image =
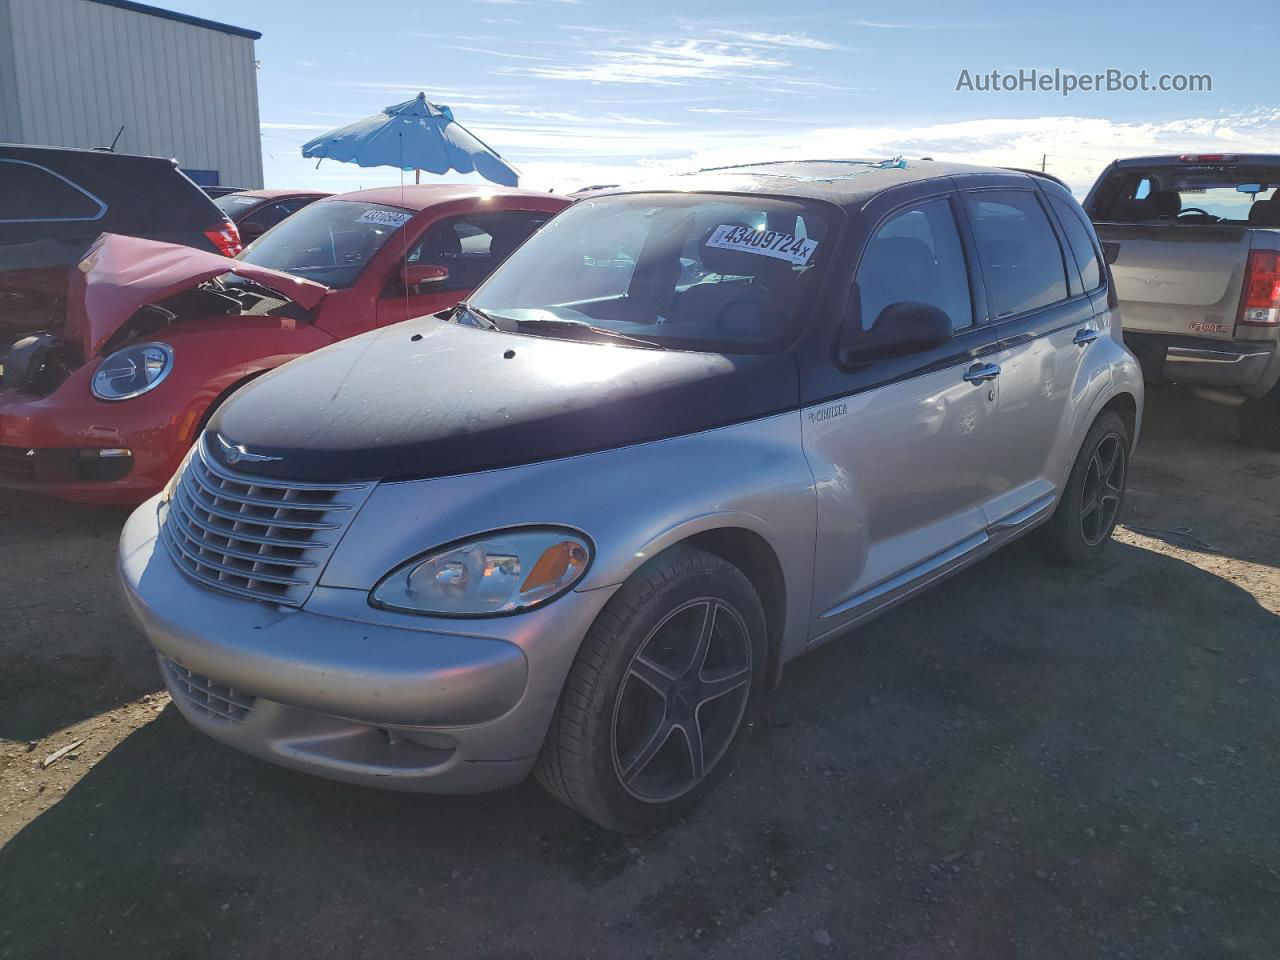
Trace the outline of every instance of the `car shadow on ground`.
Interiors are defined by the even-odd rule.
[[[1116,542],[1094,569],[1052,567],[1021,543],[793,665],[728,780],[690,820],[649,837],[605,834],[556,804],[531,783],[484,797],[434,797],[387,793],[321,781],[242,756],[190,729],[172,707],[127,738],[0,851],[0,957],[369,957],[804,956],[983,957],[1262,956],[1273,944],[1280,844],[1275,830],[1277,729],[1274,706],[1280,687],[1279,619],[1233,583],[1161,553]]]
[[[0,739],[35,741],[85,718],[96,716],[160,687],[153,657],[128,618],[118,596],[115,568],[115,545],[128,508],[77,505],[10,491],[0,492],[0,554],[3,571],[0,586]]]

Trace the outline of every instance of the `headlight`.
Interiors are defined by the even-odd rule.
[[[151,342],[132,345],[107,356],[94,374],[91,384],[91,391],[97,398],[110,401],[126,400],[148,392],[164,380],[173,367],[174,351],[167,343]]]
[[[393,571],[374,588],[370,601],[376,606],[405,611],[457,617],[490,616],[522,612],[549,602],[571,588],[584,576],[591,559],[591,545],[583,535],[563,528],[530,528],[496,532],[438,549]]]

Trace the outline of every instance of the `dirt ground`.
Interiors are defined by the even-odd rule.
[[[691,820],[648,838],[618,838],[584,823],[529,783],[497,795],[448,799],[383,793],[311,779],[238,754],[192,731],[162,696],[155,664],[116,598],[111,559],[123,513],[3,498],[0,509],[0,958],[492,958],[615,957],[764,958],[1277,958],[1280,945],[1280,455],[1237,446],[1230,412],[1168,390],[1153,391],[1119,540],[1096,569],[1060,569],[1021,543],[788,669],[768,723],[754,732],[732,777]]]

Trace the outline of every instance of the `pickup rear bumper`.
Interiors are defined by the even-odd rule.
[[[1147,382],[1179,383],[1235,389],[1245,396],[1261,397],[1280,381],[1280,352],[1273,341],[1227,341],[1193,337],[1124,331],[1125,343],[1138,359]]]

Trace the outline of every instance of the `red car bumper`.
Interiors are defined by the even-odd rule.
[[[0,390],[0,486],[81,502],[109,504],[138,503],[163,487],[184,454],[196,424],[183,424],[184,416],[166,417],[153,404],[141,402],[108,403],[94,399],[74,376],[51,395],[42,397]]]

